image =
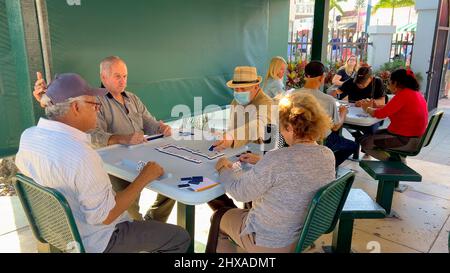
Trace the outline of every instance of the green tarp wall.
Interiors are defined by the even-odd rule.
[[[33,125],[36,121],[35,106],[31,98],[30,81],[28,73],[28,69],[27,58],[23,20],[19,1],[15,0],[0,0],[0,157],[15,154],[18,148],[20,136],[23,130]]]
[[[225,105],[231,101],[232,93],[224,84],[231,78],[234,67],[238,65],[252,65],[257,67],[260,75],[264,76],[271,57],[277,55],[286,56],[288,36],[289,0],[132,0],[128,1],[116,0],[46,0],[51,41],[52,73],[76,72],[80,74],[93,85],[99,85],[99,63],[105,56],[118,55],[126,61],[128,66],[128,90],[137,94],[156,118],[166,120],[171,118],[172,107],[179,104],[189,105],[193,111],[194,96],[203,98],[203,108],[210,104]],[[17,143],[23,126],[19,126],[19,120],[11,121],[1,119],[2,133],[6,127],[13,148]],[[22,109],[16,109],[11,101],[1,113],[11,113],[15,118]],[[9,76],[10,80],[10,94],[16,94],[14,85],[17,80]],[[0,105],[4,106],[6,102],[4,95],[0,94]],[[6,138],[2,134],[0,146],[3,150]],[[0,35],[7,38],[1,21]],[[0,68],[0,76],[7,72],[2,64]],[[0,58],[4,50],[1,41]]]

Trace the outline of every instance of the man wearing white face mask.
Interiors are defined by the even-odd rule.
[[[260,86],[263,77],[257,75],[256,67],[242,66],[235,67],[233,79],[227,82],[227,87],[234,89],[234,99],[231,103],[231,121],[227,132],[222,139],[213,144],[215,151],[221,151],[228,148],[238,148],[245,145],[250,142],[262,143],[266,126],[271,123],[271,108],[273,104],[273,100],[263,92]]]
[[[272,99],[261,89],[260,84],[263,78],[257,75],[257,71],[255,67],[241,66],[235,67],[233,79],[227,82],[227,87],[234,89],[234,99],[231,103],[231,121],[228,129],[221,139],[213,144],[214,150],[219,151],[229,148],[238,148],[252,142],[261,144],[264,139],[264,134],[267,126],[273,120],[271,116],[271,108],[274,103]],[[222,207],[237,207],[231,199],[225,194],[207,203],[214,212]]]

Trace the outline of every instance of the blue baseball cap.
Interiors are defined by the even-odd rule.
[[[66,73],[64,74],[60,74],[56,76],[47,89],[46,94],[51,100],[53,104],[61,103],[71,98],[75,98],[81,96],[103,96],[107,94],[107,90],[103,88],[92,88],[82,77],[77,74],[73,73]]]

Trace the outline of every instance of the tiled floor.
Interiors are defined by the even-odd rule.
[[[421,174],[424,180],[420,183],[403,183],[409,186],[408,191],[394,194],[393,210],[397,216],[393,218],[366,220],[357,220],[353,234],[352,251],[357,252],[407,253],[424,252],[439,253],[448,252],[448,234],[450,230],[450,100],[440,100],[440,106],[446,113],[430,146],[423,149],[417,157],[408,158],[407,164]],[[0,197],[0,252],[36,252],[36,243],[28,224],[17,197]],[[211,211],[207,205],[196,206],[196,221],[195,248],[196,252],[203,252],[207,239]],[[357,171],[357,177],[353,187],[363,189],[374,199],[376,192],[376,182],[359,167],[357,162],[346,161],[343,166]],[[156,196],[152,191],[144,190],[140,203],[142,213],[150,206]],[[327,234],[318,239],[315,244],[308,252],[323,252],[322,246],[327,246],[331,244],[331,235]],[[169,223],[176,223],[176,211],[174,210],[169,219]]]

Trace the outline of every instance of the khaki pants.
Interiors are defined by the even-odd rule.
[[[151,219],[162,222],[167,222],[167,221],[174,206],[176,202],[176,201],[165,196],[160,194],[158,194],[155,201],[152,206],[147,212],[144,218],[145,220],[149,220]]]
[[[170,214],[175,203],[175,201],[165,196],[158,194],[154,203],[150,209],[147,212],[145,216],[145,220],[151,219],[162,222],[166,222]],[[136,221],[143,221],[144,219],[138,210],[140,209],[139,204],[140,194],[135,201],[131,205],[128,209],[128,212],[131,218]],[[111,175],[109,175],[113,190],[116,192],[120,192],[126,189],[130,182],[116,177]]]
[[[230,209],[223,216],[220,223],[220,232],[217,247],[217,253],[236,253],[240,252],[257,253],[287,253],[294,252],[297,244],[296,242],[286,247],[280,248],[272,248],[257,246],[255,242],[255,238],[254,234],[248,234],[240,237],[240,234],[244,228],[244,224],[249,210],[245,209]],[[233,245],[232,239],[235,243]]]
[[[139,212],[139,204],[140,194],[127,210],[131,218],[135,221],[142,221],[143,219],[142,215]],[[127,181],[111,175],[109,175],[113,190],[117,193],[122,191],[126,189],[126,187],[131,183]]]

